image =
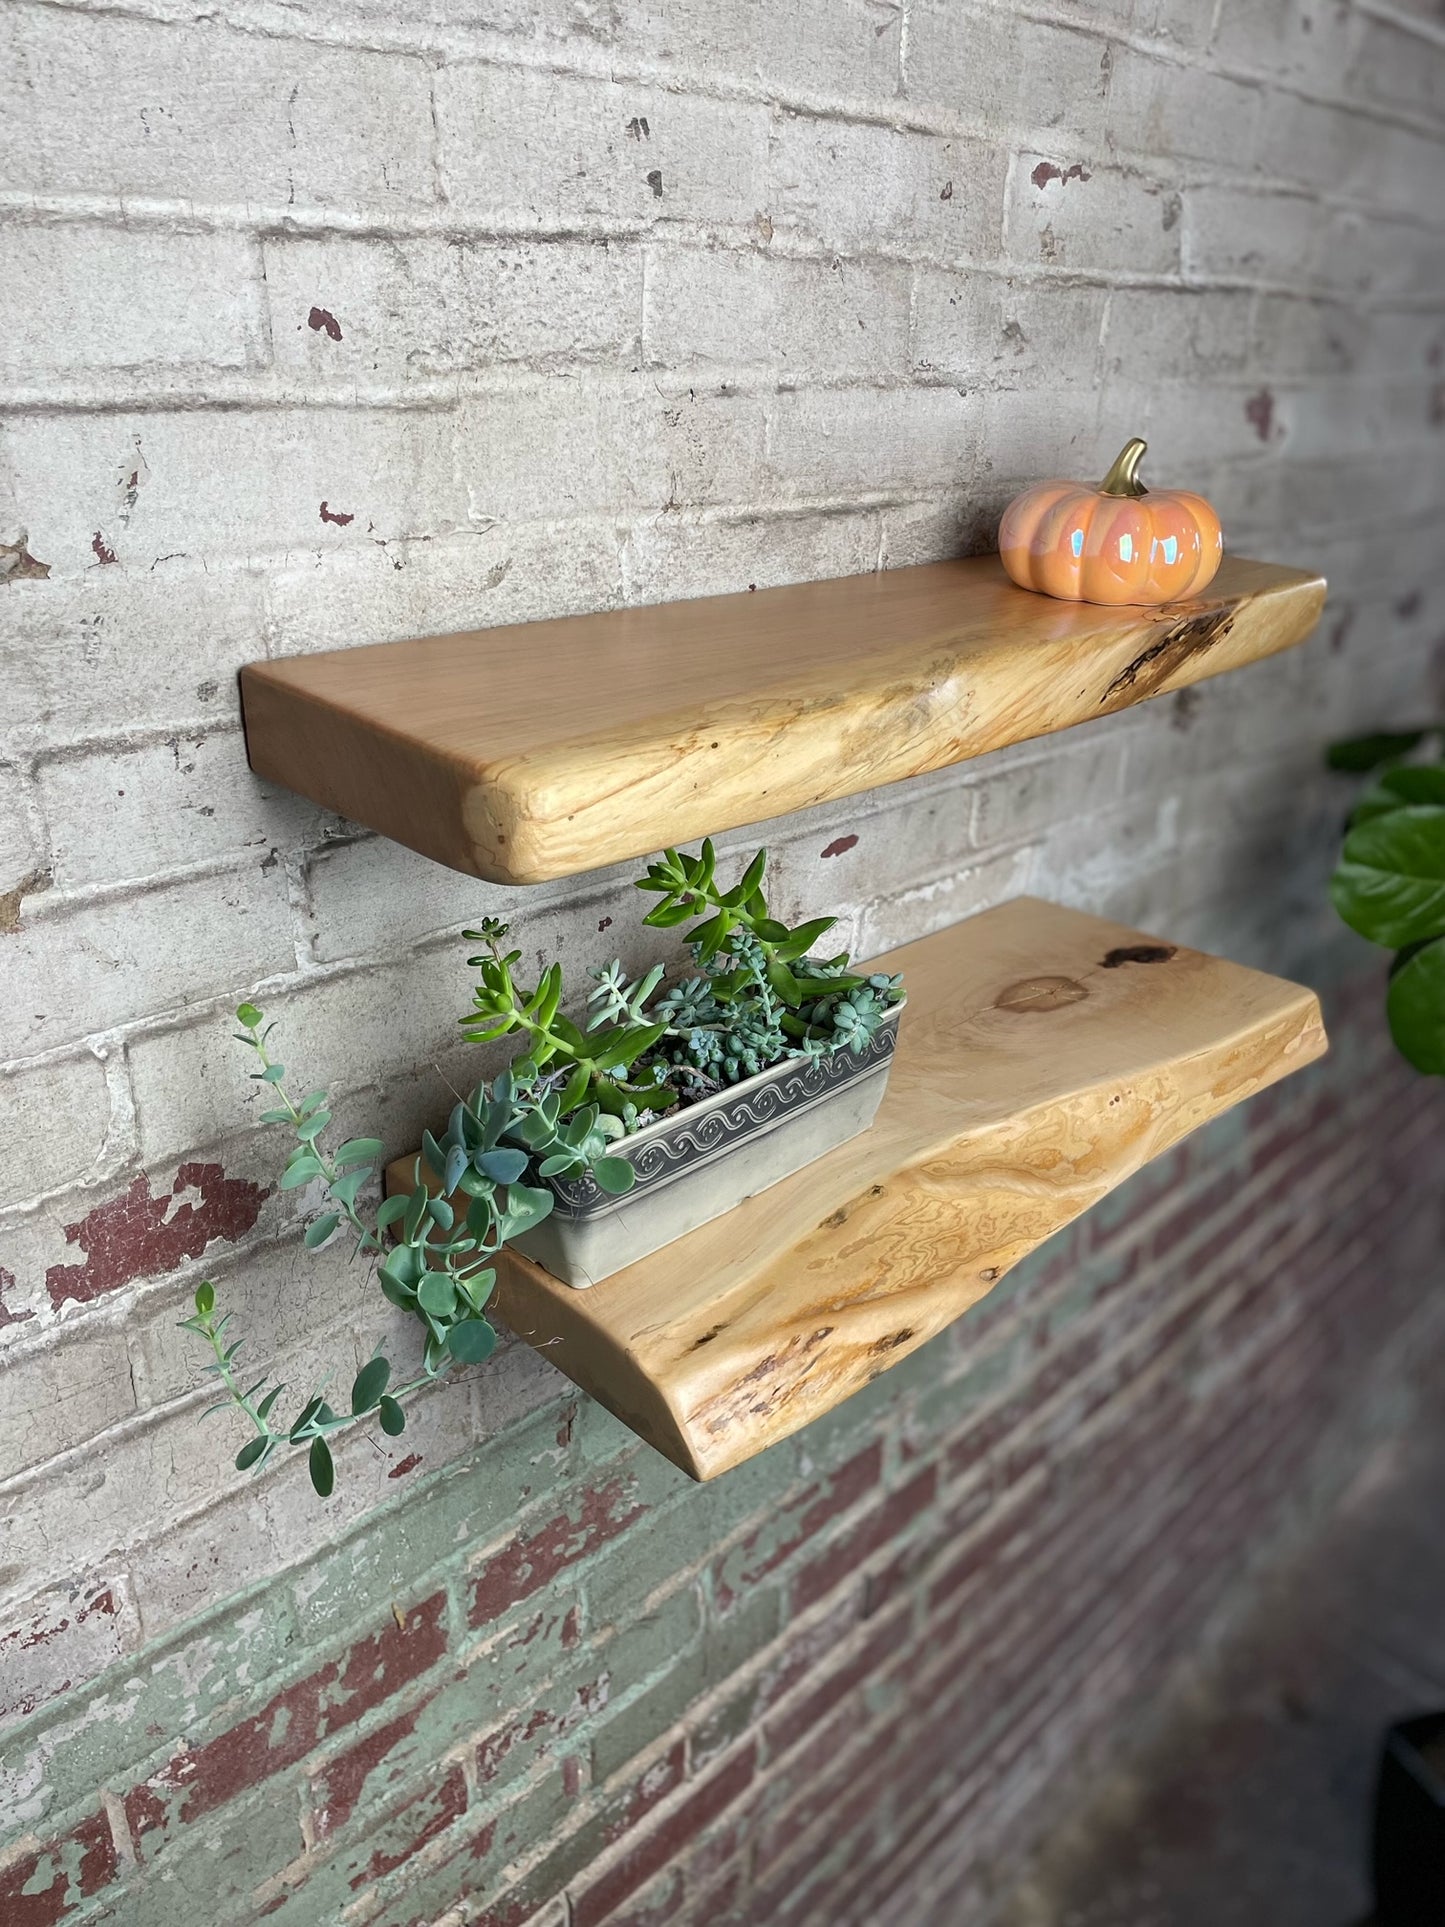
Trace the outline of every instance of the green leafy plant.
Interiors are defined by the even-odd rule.
[[[496,1283],[495,1259],[504,1244],[542,1223],[554,1206],[549,1181],[589,1173],[603,1192],[621,1196],[634,1185],[636,1172],[617,1144],[650,1115],[693,1102],[789,1057],[819,1058],[840,1049],[863,1050],[903,994],[900,978],[854,973],[846,952],[820,960],[810,950],[837,920],[825,916],[791,928],[770,916],[762,888],[767,853],[759,851],[735,885],[721,889],[710,840],[695,858],[668,849],[637,886],[663,898],[642,921],[657,929],[697,923],[688,941],[695,973],[664,990],[665,965],[657,962],[634,984],[617,959],[597,969],[581,1022],[563,1012],[564,974],[553,962],[529,989],[517,976],[523,953],[506,947],[509,926],[493,918],[463,935],[484,947],[468,959],[478,976],[464,1030],[478,1044],[514,1038],[521,1048],[505,1070],[458,1100],[441,1135],[425,1132],[412,1188],[369,1206],[383,1145],[367,1137],[326,1149],[331,1118],[324,1090],[292,1100],[267,1044],[272,1028],[252,1003],[239,1007],[237,1036],[259,1065],[250,1075],[276,1099],[262,1120],[288,1128],[296,1140],[279,1182],[283,1191],[319,1181],[329,1205],[305,1230],[304,1244],[315,1251],[343,1233],[372,1268],[384,1295],[424,1327],[421,1371],[395,1385],[390,1361],[378,1352],[356,1375],[345,1412],[332,1409],[324,1386],[306,1396],[289,1425],[278,1413],[284,1386],[264,1377],[245,1387],[229,1312],[217,1312],[214,1282],[202,1282],[184,1326],[211,1346],[210,1373],[224,1396],[209,1411],[236,1410],[252,1428],[235,1459],[238,1470],[257,1469],[285,1447],[305,1449],[315,1489],[325,1497],[333,1489],[332,1435],[373,1419],[392,1437],[405,1428],[404,1398],[457,1364],[480,1364],[495,1348],[497,1334],[485,1314]]]
[[[1374,773],[1377,779],[1354,806],[1331,884],[1332,902],[1345,923],[1369,940],[1394,951],[1386,999],[1388,1023],[1397,1048],[1415,1068],[1432,1075],[1445,1075],[1445,762],[1441,761],[1442,726],[1428,726],[1395,733],[1373,735],[1335,744],[1329,752],[1330,766],[1345,773]],[[1426,744],[1433,746],[1437,760],[1408,762],[1402,759]]]

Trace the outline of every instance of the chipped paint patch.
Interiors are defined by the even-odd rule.
[[[0,935],[13,934],[20,929],[22,903],[27,896],[39,894],[50,888],[54,873],[47,867],[32,870],[11,889],[0,894]]]
[[[35,1314],[28,1310],[13,1311],[5,1303],[6,1294],[14,1289],[17,1281],[14,1274],[4,1267],[0,1265],[0,1330],[31,1318]]]
[[[831,858],[844,854],[857,846],[860,837],[855,833],[849,833],[836,838],[821,851],[821,858]]]
[[[47,579],[51,573],[50,565],[40,561],[30,554],[27,547],[28,537],[24,531],[20,531],[14,543],[0,543],[0,584],[27,579]]]
[[[45,1284],[56,1309],[69,1301],[86,1304],[139,1278],[160,1276],[201,1255],[213,1240],[237,1241],[254,1227],[270,1188],[227,1177],[221,1165],[191,1162],[181,1165],[169,1191],[153,1196],[146,1176],[137,1177],[126,1192],[95,1209],[64,1231],[67,1243],[78,1245],[87,1255],[82,1263],[49,1267]],[[198,1201],[177,1202],[187,1190],[198,1193]]]

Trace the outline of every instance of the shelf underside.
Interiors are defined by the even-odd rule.
[[[513,1330],[693,1478],[710,1479],[820,1416],[951,1323],[1022,1257],[1190,1131],[1322,1054],[1326,1042],[1316,996],[1302,987],[1034,899],[1018,899],[880,958],[878,967],[905,972],[909,994],[888,1089],[872,1129],[719,1219],[588,1290],[575,1290],[513,1252],[503,1252],[495,1309]],[[388,1167],[390,1188],[410,1187],[414,1157]]]
[[[255,771],[455,869],[501,883],[531,883],[572,874],[906,778],[1081,722],[1265,657],[1302,640],[1316,624],[1326,591],[1322,578],[1230,557],[1203,596],[1161,609],[1105,608],[1035,596],[1010,584],[994,556],[810,584],[254,663],[241,672],[248,750]]]

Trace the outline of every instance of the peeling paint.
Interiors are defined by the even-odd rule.
[[[1052,163],[1043,160],[1033,169],[1031,178],[1035,187],[1041,190],[1055,180],[1062,185],[1072,181],[1088,182],[1092,177],[1091,172],[1080,163],[1075,163],[1065,170]]]
[[[340,342],[343,338],[341,327],[335,316],[328,310],[313,305],[308,315],[307,324],[312,331],[324,333],[332,342]]]
[[[47,579],[51,573],[50,565],[40,561],[28,552],[28,537],[22,529],[13,543],[0,543],[0,584],[27,579]]]
[[[14,1289],[17,1281],[13,1273],[3,1266],[0,1266],[0,1330],[25,1321],[35,1315],[29,1310],[14,1311],[5,1304],[6,1294]]]
[[[323,499],[320,504],[320,518],[323,523],[328,523],[341,527],[349,526],[355,519],[354,513],[348,513],[332,511],[327,501]]]
[[[49,889],[53,881],[53,872],[48,866],[31,871],[9,890],[0,894],[0,935],[14,934],[20,928],[22,903],[27,896],[39,894]]]
[[[1271,392],[1267,387],[1261,389],[1247,400],[1244,406],[1244,413],[1262,442],[1268,442],[1273,431],[1275,402]]]
[[[96,530],[92,537],[91,548],[99,563],[103,565],[111,565],[118,563],[118,556],[114,549],[105,541],[101,530]]]
[[[834,838],[821,852],[821,858],[832,858],[844,854],[857,846],[860,837],[855,833],[850,833]]]
[[[160,1276],[201,1255],[213,1240],[237,1241],[253,1228],[270,1189],[242,1179],[228,1178],[221,1165],[191,1162],[181,1165],[169,1191],[153,1196],[146,1176],[138,1176],[127,1190],[65,1228],[66,1243],[77,1245],[87,1255],[82,1263],[49,1267],[45,1284],[56,1309],[67,1302],[88,1303],[139,1278]],[[199,1193],[199,1202],[176,1203],[187,1190]]]

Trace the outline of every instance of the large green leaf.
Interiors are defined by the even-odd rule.
[[[1342,858],[1331,882],[1332,901],[1344,921],[1368,939],[1394,949],[1445,933],[1445,806],[1410,805],[1353,826],[1345,841]]]
[[[1420,742],[1427,732],[1423,728],[1397,733],[1378,733],[1331,744],[1327,754],[1328,767],[1344,772],[1363,773],[1406,753]]]
[[[447,1335],[447,1346],[454,1358],[465,1364],[477,1364],[483,1362],[495,1348],[497,1340],[495,1331],[486,1319],[475,1318],[462,1321],[451,1327]]]
[[[1392,1036],[1402,1055],[1417,1069],[1427,1074],[1445,1076],[1445,941],[1437,939],[1416,949],[1399,962],[1391,975],[1387,997],[1387,1012]]]

